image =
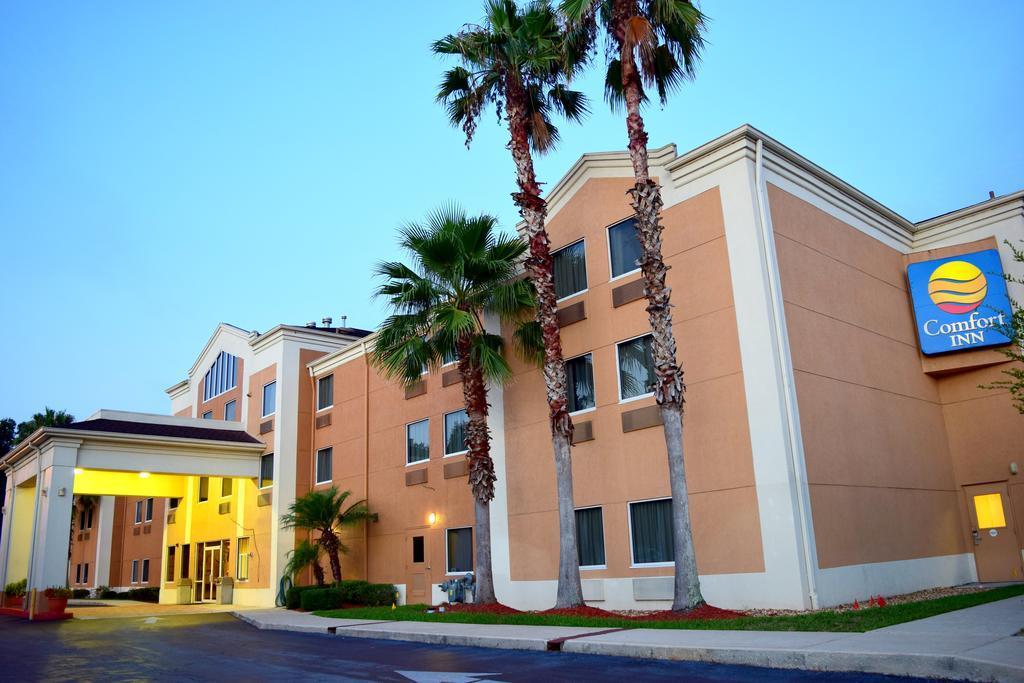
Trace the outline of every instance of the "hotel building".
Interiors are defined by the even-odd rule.
[[[685,450],[697,560],[706,599],[723,607],[807,608],[960,583],[1022,579],[1024,422],[1007,392],[979,388],[1009,368],[995,327],[1006,287],[994,268],[1024,278],[1005,241],[1024,241],[1024,191],[992,199],[913,224],[762,132],[746,125],[682,155],[671,145],[650,151],[652,174],[663,187],[663,249],[675,306],[675,330],[686,379]],[[39,587],[67,572],[72,585],[143,583],[142,560],[165,602],[217,600],[221,577],[231,577],[233,603],[272,605],[295,534],[278,523],[296,495],[335,486],[367,501],[380,520],[344,533],[343,577],[395,583],[404,602],[440,602],[439,583],[473,569],[473,504],[462,442],[462,393],[455,365],[427,374],[411,388],[383,379],[368,360],[371,332],[326,326],[279,326],[262,334],[220,324],[182,381],[168,389],[172,417],[105,411],[67,428],[43,429],[0,461],[8,473],[0,580],[32,576]],[[626,191],[633,183],[626,152],[584,155],[550,191],[548,228],[555,255],[563,345],[572,383],[574,482],[583,588],[587,602],[610,609],[656,609],[668,606],[672,591],[667,464],[659,415],[650,391],[649,330]],[[514,380],[490,391],[492,448],[498,479],[491,515],[496,593],[501,601],[522,609],[549,608],[555,599],[558,535],[553,459],[541,371],[512,358]],[[67,534],[47,531],[44,519],[70,509],[72,496],[54,497],[60,489],[102,497],[91,525],[74,533],[68,570]],[[84,583],[77,568],[96,557]],[[1024,302],[1022,287],[1010,286],[1009,295]]]

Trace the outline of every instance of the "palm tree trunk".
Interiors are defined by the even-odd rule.
[[[325,578],[323,568],[320,564],[318,559],[312,564],[312,569],[315,581],[317,586],[321,587],[325,586]]]
[[[329,558],[333,581],[336,583],[342,581],[342,575],[340,563],[339,540],[333,531],[328,529],[322,529],[319,542],[327,554]]]
[[[684,373],[677,363],[670,298],[671,288],[666,285],[667,268],[663,261],[660,217],[661,199],[660,186],[650,178],[647,146],[648,138],[640,111],[643,92],[633,49],[622,50],[627,23],[636,13],[636,0],[615,0],[611,33],[620,48],[622,82],[627,114],[626,123],[629,142],[628,148],[634,171],[635,185],[629,192],[636,219],[635,224],[642,251],[640,264],[653,340],[653,357],[657,382],[655,396],[663,418],[671,487],[675,572],[673,610],[691,609],[703,603],[694,548],[684,461],[683,436]]]
[[[512,195],[527,226],[530,254],[525,264],[537,294],[537,318],[541,328],[545,352],[543,366],[555,462],[560,534],[559,573],[555,608],[565,608],[583,605],[577,548],[572,476],[571,445],[573,426],[567,408],[567,378],[561,346],[550,244],[545,228],[546,207],[535,175],[527,130],[526,91],[513,72],[507,76],[505,103],[511,138],[510,147],[517,174],[518,192]]]
[[[491,553],[490,502],[494,496],[494,483],[496,479],[493,461],[490,455],[487,392],[482,370],[479,365],[471,362],[469,353],[470,343],[466,338],[458,344],[459,365],[468,420],[466,433],[467,457],[469,468],[469,480],[475,499],[475,527],[474,531],[476,588],[473,599],[478,603],[497,603],[494,589]]]

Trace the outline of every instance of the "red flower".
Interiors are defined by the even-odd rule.
[[[877,600],[878,604],[879,607],[883,607],[886,606],[887,602],[883,596],[879,595]]]
[[[853,609],[855,610],[859,610],[860,608],[860,606],[857,600],[855,600],[853,604]]]

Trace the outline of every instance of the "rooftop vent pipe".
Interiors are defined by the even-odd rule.
[[[316,322],[314,321],[308,321],[305,326],[308,328],[316,328],[317,326]]]
[[[324,327],[331,327],[333,320],[331,317],[324,317],[321,322]]]
[[[347,327],[347,315],[342,315],[341,318],[341,327]]]

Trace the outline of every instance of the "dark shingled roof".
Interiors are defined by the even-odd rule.
[[[257,444],[262,442],[242,430],[221,429],[193,426],[127,421],[102,418],[75,422],[61,428],[85,431],[105,432],[136,435],[210,440]]]

